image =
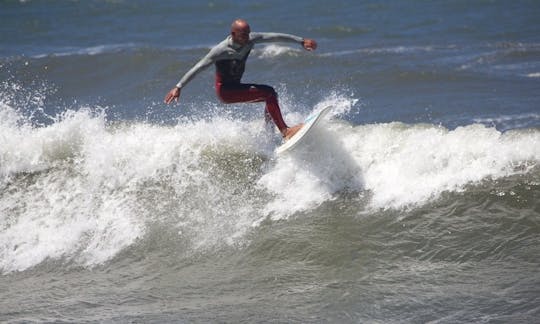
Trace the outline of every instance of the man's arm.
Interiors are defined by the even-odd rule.
[[[224,44],[220,44],[215,47],[204,57],[197,63],[187,72],[184,75],[178,83],[166,95],[164,100],[166,104],[170,104],[173,100],[178,101],[182,88],[188,83],[199,73],[207,68],[213,63],[214,63],[221,52],[221,46]]]
[[[210,52],[197,63],[187,72],[184,75],[181,79],[176,85],[176,87],[181,89],[182,88],[188,83],[199,73],[204,70],[208,67],[214,62],[213,58],[213,54],[211,50]]]
[[[317,44],[314,40],[300,37],[295,35],[280,33],[264,33],[252,32],[251,35],[251,39],[254,43],[277,42],[287,42],[300,43],[307,50],[311,51],[317,49]]]

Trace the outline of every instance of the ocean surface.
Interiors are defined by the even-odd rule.
[[[0,6],[0,322],[201,323],[538,323],[540,319],[540,3],[536,1],[176,1],[1,1]],[[277,155],[273,151],[282,142],[278,133],[264,126],[263,103],[222,105],[214,94],[212,66],[184,88],[179,103],[167,106],[162,99],[185,72],[229,33],[230,22],[239,17],[248,20],[253,31],[284,32],[315,39],[320,47],[311,53],[294,44],[257,44],[249,59],[243,81],[273,85],[278,93],[284,118],[291,126],[328,105],[334,108],[309,140],[291,154]]]

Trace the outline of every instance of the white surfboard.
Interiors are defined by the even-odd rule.
[[[305,119],[303,127],[292,137],[276,149],[276,154],[281,154],[288,151],[292,149],[301,142],[304,137],[310,132],[330,110],[332,106],[329,106],[324,108],[318,112],[312,114]]]

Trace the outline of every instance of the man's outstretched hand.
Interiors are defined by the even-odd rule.
[[[304,39],[302,44],[305,49],[309,51],[312,51],[316,49],[317,48],[317,44],[315,40],[305,38],[307,39]]]
[[[173,100],[177,102],[180,96],[180,90],[178,87],[174,87],[169,91],[165,97],[164,101],[166,104],[170,104]]]

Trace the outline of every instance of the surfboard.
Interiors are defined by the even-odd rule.
[[[331,106],[327,106],[321,110],[310,115],[306,118],[304,122],[304,126],[292,137],[276,149],[276,154],[281,154],[291,150],[299,144],[310,132],[321,120],[331,109]]]

